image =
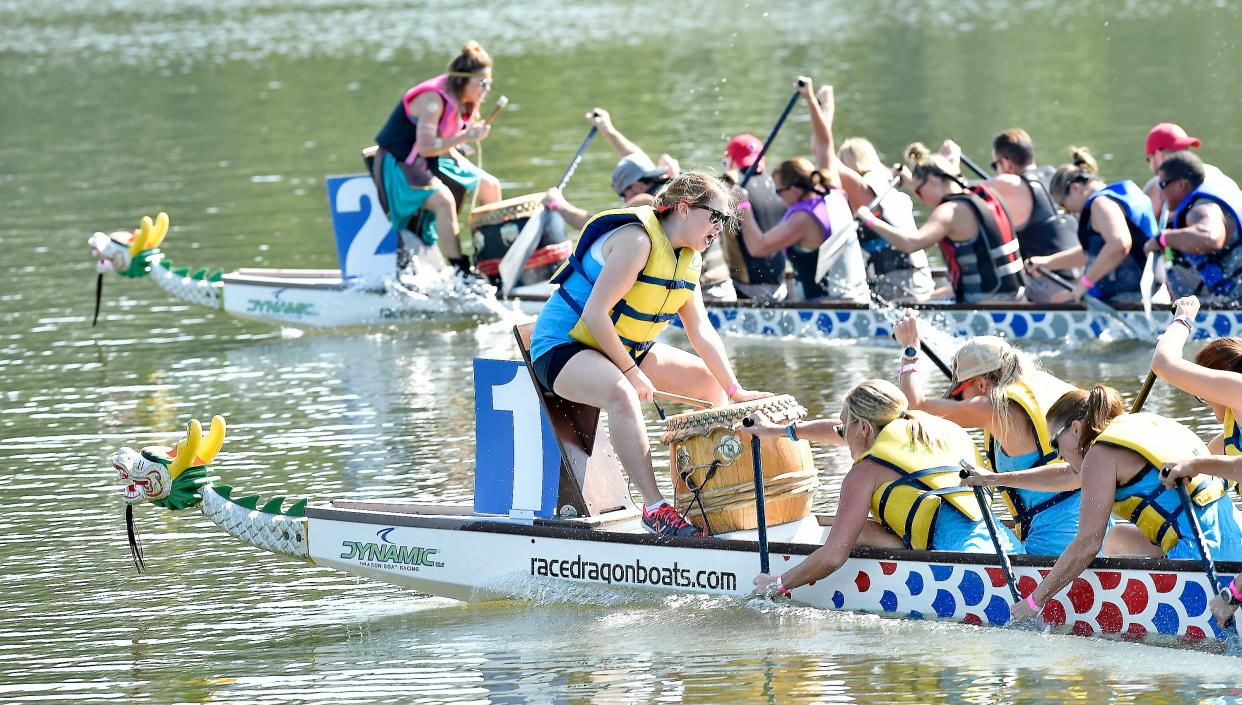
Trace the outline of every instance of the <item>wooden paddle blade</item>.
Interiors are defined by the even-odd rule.
[[[519,280],[526,263],[537,247],[542,230],[546,210],[541,206],[533,212],[515,240],[503,256],[499,265],[499,271],[502,283],[501,294],[506,296]]]

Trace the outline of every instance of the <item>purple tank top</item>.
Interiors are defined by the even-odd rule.
[[[823,233],[823,239],[827,240],[832,231],[827,208],[826,197],[800,200],[789,207],[782,219],[784,223],[797,212],[805,212],[811,215],[821,226]]]

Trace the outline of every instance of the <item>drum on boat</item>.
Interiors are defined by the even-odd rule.
[[[503,200],[495,203],[475,207],[470,213],[468,221],[475,250],[475,267],[495,284],[500,284],[499,267],[501,260],[534,212],[541,207],[544,194],[538,193]],[[564,219],[555,211],[545,211],[536,249],[526,263],[519,279],[518,285],[537,284],[547,281],[558,266],[573,253],[573,242],[567,237]]]
[[[755,503],[751,435],[744,430],[743,420],[759,410],[775,423],[785,425],[804,418],[807,411],[789,395],[779,395],[754,401],[671,416],[660,439],[669,449],[676,508],[695,526],[712,534],[754,529],[758,526]],[[761,456],[765,489],[765,510],[767,525],[775,525],[799,520],[810,514],[813,490],[818,486],[818,475],[807,441],[781,437],[761,439]]]

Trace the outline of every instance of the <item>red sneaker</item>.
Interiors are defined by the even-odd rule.
[[[644,505],[642,523],[647,530],[657,535],[668,536],[701,537],[703,532],[689,523],[685,519],[671,504],[665,503],[650,512]]]

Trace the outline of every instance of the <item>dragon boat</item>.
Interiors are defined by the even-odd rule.
[[[747,599],[761,562],[756,530],[730,530],[705,538],[657,537],[644,532],[597,411],[540,393],[522,361],[475,360],[477,450],[474,504],[343,500],[285,505],[285,498],[242,497],[210,473],[209,465],[225,441],[225,421],[216,416],[205,434],[198,421],[190,421],[186,436],[174,445],[119,449],[111,459],[122,484],[131,548],[140,571],[146,566],[137,538],[132,510],[147,503],[171,510],[195,509],[243,543],[295,560],[458,600],[589,600],[603,592],[699,593]],[[1067,590],[1047,602],[1041,615],[1050,632],[1221,652],[1227,636],[1214,622],[1207,604],[1215,592],[1195,560],[1098,558]],[[905,618],[1000,626],[1007,621],[1010,598],[1005,578],[994,555],[859,547],[833,576],[793,590],[791,599],[803,605]],[[768,528],[768,560],[780,572],[807,558],[832,531],[833,516],[810,513]],[[1012,556],[1020,592],[1028,595],[1055,562],[1051,557]],[[725,425],[717,451],[729,462],[740,453],[736,428]],[[1221,576],[1242,571],[1242,563],[1220,563]]]
[[[94,233],[88,242],[101,277],[110,270],[128,278],[149,278],[175,298],[267,324],[312,329],[400,324],[445,316],[496,317],[516,312],[536,315],[553,291],[546,281],[515,286],[508,297],[497,300],[495,288],[480,280],[466,281],[444,269],[434,248],[419,254],[425,264],[414,273],[398,276],[396,236],[391,233],[368,175],[326,178],[339,258],[340,269],[240,269],[230,272],[176,266],[160,248],[167,230],[167,218],[156,222],[147,217],[135,232]],[[1116,306],[1116,316],[1076,305],[1001,303],[986,305],[934,302],[910,306],[954,336],[1002,335],[1014,340],[1070,341],[1109,337],[1116,340],[1147,335],[1169,323],[1170,313],[1147,314],[1138,304]],[[762,306],[744,302],[707,304],[709,320],[723,335],[813,340],[890,337],[896,316],[892,307],[852,303],[790,303]],[[1242,309],[1202,309],[1192,336],[1202,339],[1242,335]],[[505,225],[515,232],[520,221]]]

